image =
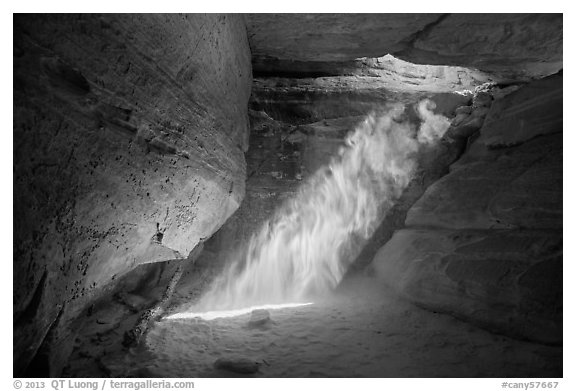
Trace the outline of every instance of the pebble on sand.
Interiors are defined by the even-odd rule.
[[[220,358],[215,361],[214,366],[217,369],[227,370],[233,372],[241,374],[251,374],[256,373],[259,369],[260,363],[254,361],[246,358]]]
[[[270,315],[269,311],[262,309],[252,310],[250,321],[249,319],[248,326],[251,327],[259,327],[267,325],[270,321]]]

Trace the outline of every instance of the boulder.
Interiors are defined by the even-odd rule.
[[[451,127],[447,131],[445,135],[446,138],[457,139],[465,139],[471,136],[479,130],[484,122],[484,118],[466,114],[459,114],[452,122]]]
[[[214,367],[220,370],[224,370],[240,374],[252,374],[258,372],[260,365],[261,364],[248,358],[236,357],[234,358],[221,358],[217,359],[214,363]]]
[[[270,315],[269,311],[263,309],[259,309],[257,310],[253,310],[251,314],[250,321],[249,319],[248,326],[251,328],[257,328],[262,327],[267,325],[271,322]]]

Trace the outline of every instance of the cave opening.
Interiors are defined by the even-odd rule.
[[[84,15],[15,15],[14,61],[15,133],[14,152],[15,235],[14,248],[14,374],[33,377],[562,377],[562,16],[541,14],[285,15]]]

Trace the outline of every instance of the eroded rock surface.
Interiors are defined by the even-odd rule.
[[[401,42],[424,28],[438,19],[441,14],[249,14],[247,24],[251,46],[255,57],[266,56],[275,58],[305,61],[340,61],[351,60],[361,57],[378,57],[391,52],[391,48],[401,47]]]
[[[230,15],[15,15],[14,44],[14,373],[20,376],[46,336],[55,333],[102,288],[138,264],[187,257],[200,238],[211,236],[239,205],[244,195],[245,163],[243,152],[247,148],[248,130],[247,108],[251,79],[250,54],[242,16]]]
[[[437,23],[418,34],[408,48],[397,54],[400,58],[417,63],[452,65],[466,66],[513,78],[548,76],[562,68],[562,46],[563,14],[449,14],[437,20]]]
[[[547,76],[562,68],[562,14],[313,14],[249,14],[248,19],[248,31],[255,62],[255,71],[270,74],[288,72],[291,68],[293,73],[323,75],[346,74],[363,67],[362,61],[353,61],[361,57],[375,58],[390,54],[413,63],[464,66],[491,72],[503,78],[520,79]]]
[[[561,94],[562,76],[558,75],[528,85],[493,102],[478,136],[466,152],[451,168],[451,172],[433,184],[408,212],[404,229],[397,231],[389,242],[380,249],[373,262],[379,277],[403,296],[426,308],[449,313],[487,328],[516,337],[547,343],[557,344],[562,342],[562,127]],[[543,121],[533,121],[536,112]]]
[[[563,122],[563,78],[561,73],[536,81],[508,95],[506,99],[497,100],[489,114],[483,127],[478,142],[489,147],[497,147],[515,145],[531,139],[538,136],[561,131]]]
[[[492,150],[485,155],[485,160],[462,162],[448,175],[441,179],[427,190],[426,196],[421,198],[408,213],[406,224],[410,226],[431,226],[460,229],[533,228],[562,229],[562,135],[556,135],[532,141],[513,149]]]
[[[14,18],[14,375],[59,376],[77,337],[69,322],[97,297],[109,292],[129,270],[148,287],[158,285],[175,262],[159,265],[150,263],[186,258],[199,241],[226,225],[212,238],[197,265],[189,264],[185,274],[199,284],[179,289],[180,299],[196,299],[230,250],[234,252],[297,186],[335,154],[345,134],[369,112],[378,111],[388,100],[411,103],[426,97],[435,101],[438,112],[455,119],[446,144],[421,156],[424,166],[379,233],[385,242],[406,218],[408,228],[397,233],[375,261],[385,281],[422,306],[446,312],[510,335],[552,343],[561,340],[561,233],[562,75],[553,76],[519,89],[517,84],[489,95],[477,94],[472,106],[470,91],[482,84],[533,79],[554,73],[562,67],[562,15],[452,15],[430,14],[388,15],[263,15],[248,16],[248,34],[241,15],[31,15]],[[118,374],[105,351],[118,340],[114,326],[136,316],[150,296],[125,294],[103,303],[97,318],[81,318],[90,342],[99,346],[95,356],[79,347],[73,356],[86,359],[67,373],[76,375],[87,361],[91,367],[86,373]],[[458,156],[468,141],[468,152],[412,207],[425,188],[446,172],[446,165]],[[247,108],[251,85],[251,59],[258,77],[253,86],[250,143]],[[416,65],[391,57],[388,53],[424,65]],[[139,266],[153,277],[140,276]]]

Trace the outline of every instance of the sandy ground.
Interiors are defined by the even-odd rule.
[[[331,299],[310,306],[270,311],[272,322],[259,328],[248,327],[249,314],[232,318],[207,321],[196,319],[164,320],[155,324],[142,346],[129,352],[112,354],[102,360],[112,376],[179,377],[386,377],[562,377],[562,348],[530,343],[493,334],[446,315],[433,313],[398,299],[369,279],[357,278],[342,286]],[[258,372],[251,375],[241,375],[213,367],[217,358],[247,357],[261,364]]]

